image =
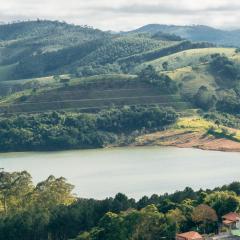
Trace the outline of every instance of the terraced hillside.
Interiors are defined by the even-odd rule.
[[[238,103],[240,88],[238,82],[240,78],[240,50],[232,47],[221,47],[208,42],[191,42],[178,36],[167,33],[152,32],[148,33],[136,32],[120,34],[112,34],[89,28],[48,21],[33,21],[0,27],[0,113],[41,112],[55,110],[78,110],[94,111],[112,106],[137,105],[148,105],[155,104],[174,107],[178,112],[199,108],[204,109],[205,103],[209,103],[209,108],[225,109],[224,95],[228,96],[230,102]],[[217,59],[218,69],[224,68],[223,72],[209,70],[215,54],[221,56]],[[232,105],[233,111],[237,109],[237,105]]]
[[[137,105],[150,105],[155,104],[163,106],[169,106],[174,108],[179,111],[186,109],[191,108],[190,104],[184,101],[179,94],[171,95],[164,95],[160,93],[159,89],[136,79],[129,80],[121,80],[105,81],[90,82],[87,84],[75,84],[50,90],[41,91],[28,96],[16,98],[11,104],[4,102],[0,106],[0,111],[9,113],[24,112],[39,112],[53,110],[81,110],[100,109],[112,106]]]

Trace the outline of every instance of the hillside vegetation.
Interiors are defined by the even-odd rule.
[[[203,117],[210,112],[214,112],[215,122],[220,122],[224,127],[239,128],[238,124],[233,125],[233,119],[238,119],[240,112],[240,52],[238,48],[225,46],[213,45],[219,41],[199,42],[201,34],[211,32],[211,36],[219,37],[220,31],[199,26],[186,28],[153,25],[133,32],[114,34],[98,30],[85,26],[75,26],[64,23],[38,20],[38,21],[22,22],[0,26],[0,55],[0,118],[17,114],[50,113],[54,111],[64,112],[97,114],[110,108],[119,109],[126,107],[160,108],[171,107],[179,117]],[[195,37],[194,42],[189,41],[186,35],[190,31]],[[227,135],[215,133],[215,137],[227,137]],[[195,30],[201,30],[197,36]],[[168,29],[176,29],[175,33]],[[214,135],[207,131],[206,135]],[[236,137],[230,140],[237,141]],[[178,32],[184,31],[185,35]]]
[[[14,115],[10,117],[2,117],[0,121],[0,151],[6,151],[51,150],[79,148],[92,148],[103,147],[112,144],[121,144],[122,140],[125,143],[130,140],[130,136],[134,136],[147,131],[160,130],[174,123],[178,117],[174,110],[167,108],[160,108],[156,106],[150,107],[132,107],[114,108],[102,111],[96,114],[78,113],[71,112],[65,113],[56,113],[58,112],[26,115]]]

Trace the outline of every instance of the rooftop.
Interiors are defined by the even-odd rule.
[[[199,240],[204,238],[197,232],[191,231],[189,232],[178,234],[177,233],[177,237],[180,237],[191,240]]]
[[[235,222],[240,220],[240,215],[236,213],[232,212],[230,213],[229,213],[225,215],[222,217],[223,219],[228,221]]]

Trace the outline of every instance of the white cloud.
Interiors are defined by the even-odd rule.
[[[45,19],[63,20],[71,23],[80,24],[86,24],[103,29],[124,30],[133,28],[150,23],[176,24],[180,25],[199,24],[212,25],[210,26],[229,28],[240,28],[239,24],[240,16],[240,0],[166,0],[147,0],[149,1],[136,0],[66,0],[1,0],[0,9],[0,21],[6,21],[34,19],[40,18]]]

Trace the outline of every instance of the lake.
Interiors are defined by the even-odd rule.
[[[198,188],[211,188],[236,181],[240,181],[240,153],[233,153],[206,151],[195,149],[183,149],[171,147],[127,147],[125,148],[102,149],[88,150],[82,150],[58,152],[39,152],[17,153],[6,153],[0,154],[0,168],[4,168],[7,171],[14,171],[27,170],[33,177],[34,183],[46,179],[49,175],[62,176],[66,177],[68,181],[76,186],[74,191],[79,197],[83,197],[101,199],[112,196],[119,192],[125,193],[130,197],[139,198],[145,195],[151,196],[154,193],[158,194],[168,192],[173,192],[177,190],[183,190],[187,185],[197,190]]]

